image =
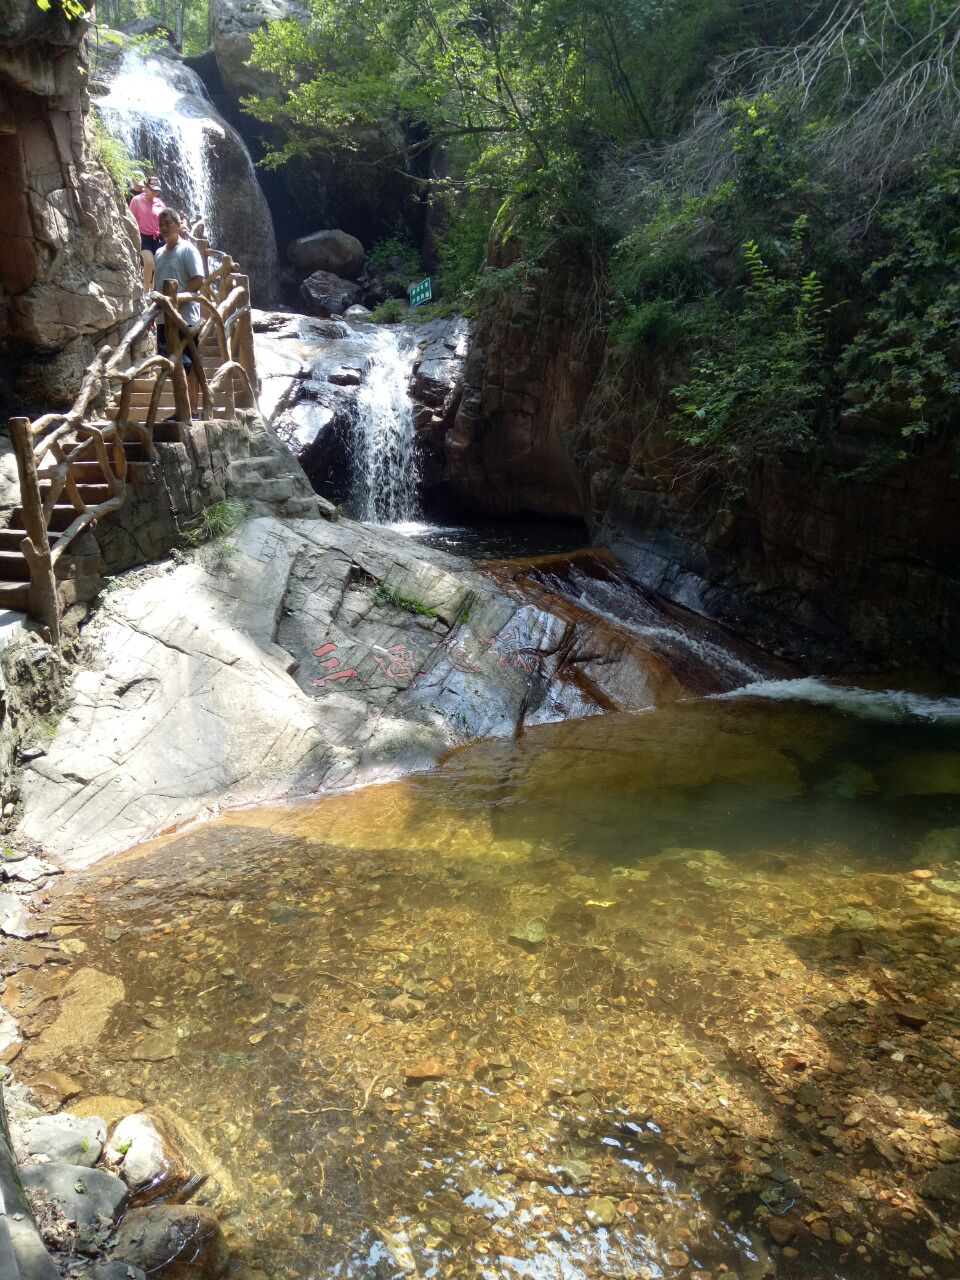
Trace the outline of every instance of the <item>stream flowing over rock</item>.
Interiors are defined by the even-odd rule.
[[[121,326],[134,315],[141,301],[141,267],[137,231],[92,149],[87,113],[85,24],[68,22],[57,4],[45,13],[31,0],[10,0],[0,17],[0,361],[0,381],[20,400],[45,411],[73,401],[83,370],[101,344],[116,339]]]
[[[933,441],[917,454],[855,481],[841,477],[864,463],[863,444],[853,432],[832,442],[835,478],[826,476],[815,460],[785,451],[756,467],[741,501],[728,510],[671,437],[670,408],[653,371],[624,362],[605,345],[603,326],[597,322],[595,284],[586,268],[557,263],[534,290],[505,296],[478,317],[475,342],[467,358],[458,408],[431,449],[440,469],[435,481],[451,501],[496,516],[521,511],[581,516],[598,542],[610,547],[645,586],[754,638],[759,644],[811,665],[841,665],[870,659],[936,663],[953,662],[960,625],[960,593],[953,567],[960,556],[960,482],[951,445]],[[507,267],[518,248],[495,245],[491,265]]]

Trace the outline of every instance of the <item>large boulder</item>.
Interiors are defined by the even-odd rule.
[[[313,316],[327,317],[345,312],[360,296],[360,288],[351,282],[327,271],[315,271],[302,283],[300,291],[300,301],[307,312]]]
[[[155,1280],[219,1280],[227,1271],[229,1258],[227,1246],[216,1218],[210,1211],[191,1207],[170,1205],[133,1210],[126,1215],[118,1231],[113,1253],[115,1258],[141,1268]]]
[[[322,271],[329,272],[348,280],[355,280],[362,269],[364,258],[364,247],[357,238],[341,230],[322,230],[292,241],[288,248],[288,258],[293,265],[306,272]]]
[[[44,14],[33,0],[14,0],[4,7],[0,35],[0,219],[5,233],[0,239],[0,394],[6,384],[12,403],[31,409],[48,409],[70,403],[76,395],[83,370],[99,346],[117,336],[122,325],[136,312],[142,299],[139,242],[134,225],[97,156],[88,125],[86,24],[68,22],[57,4]]]
[[[301,19],[306,16],[305,6],[293,0],[209,0],[208,13],[209,36],[225,87],[230,95],[237,100],[250,93],[268,97],[277,93],[278,85],[273,76],[250,64],[252,49],[250,36],[269,23],[289,18]]]

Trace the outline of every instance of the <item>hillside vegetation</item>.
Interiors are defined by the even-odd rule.
[[[248,101],[249,110],[285,129],[271,161],[356,145],[363,128],[391,116],[403,122],[407,146],[395,158],[430,199],[446,205],[448,230],[440,239],[440,282],[480,304],[499,289],[531,287],[558,255],[590,264],[596,281],[599,319],[623,360],[654,360],[673,406],[673,432],[696,463],[720,470],[732,495],[758,457],[768,450],[797,449],[816,456],[829,432],[858,433],[867,441],[859,467],[869,472],[956,431],[960,326],[957,54],[960,8],[944,0],[873,0],[822,4],[720,0],[499,0],[473,5],[454,0],[309,0],[311,22],[273,22],[256,41],[256,61],[275,74],[282,91],[273,99]],[[481,265],[490,228],[522,245],[519,258],[499,273]],[[444,148],[443,179],[432,179],[424,158]]]

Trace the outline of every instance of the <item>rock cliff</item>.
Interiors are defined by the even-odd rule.
[[[86,83],[85,23],[67,21],[57,6],[43,13],[32,0],[9,0],[0,19],[0,383],[12,408],[49,408],[73,401],[82,371],[99,345],[111,338],[139,306],[141,295],[139,244],[134,228],[91,144]]]
[[[535,294],[510,295],[479,319],[475,344],[466,363],[460,410],[433,453],[443,459],[441,484],[452,498],[485,513],[526,511],[580,515],[644,585],[798,660],[837,666],[867,660],[937,664],[954,662],[960,623],[960,588],[955,569],[960,553],[960,480],[950,451],[937,447],[862,479],[841,479],[864,459],[864,445],[855,436],[831,439],[825,465],[799,456],[771,459],[753,475],[744,499],[727,515],[720,510],[715,491],[691,478],[690,463],[670,437],[661,369],[626,364],[605,347],[596,312],[596,292],[588,272],[575,267],[551,270]]]
[[[320,155],[290,160],[280,171],[263,173],[263,181],[281,243],[327,228],[341,227],[354,235],[366,246],[394,234],[398,225],[417,226],[423,212],[410,185],[396,169],[396,155],[404,142],[398,126],[387,120],[379,130],[366,130],[354,137],[352,149],[335,160]],[[297,0],[209,0],[209,32],[216,65],[216,75],[203,59],[196,62],[229,122],[239,130],[256,159],[266,142],[275,143],[283,140],[282,126],[265,126],[241,110],[240,102],[246,95],[273,96],[278,88],[271,76],[250,65],[251,34],[268,23],[289,18],[302,20],[306,8]]]

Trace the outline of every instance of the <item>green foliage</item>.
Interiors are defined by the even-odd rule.
[[[475,193],[462,205],[447,204],[447,228],[437,236],[437,249],[439,260],[438,282],[440,295],[445,299],[454,300],[462,297],[469,298],[486,261],[487,250],[493,216],[481,195]]]
[[[419,251],[413,246],[399,237],[378,240],[367,253],[366,260],[369,265],[379,270],[392,271],[406,283],[412,282],[423,272]]]
[[[744,293],[742,309],[731,315],[715,315],[710,339],[693,353],[691,376],[673,392],[682,417],[675,427],[675,436],[691,449],[707,451],[735,491],[756,461],[766,452],[788,448],[808,451],[815,445],[825,386],[823,288],[815,271],[804,271],[800,263],[803,222],[798,222],[791,244],[792,258],[788,272],[779,276],[766,264],[755,240],[743,245],[749,281]]]
[[[66,17],[71,20],[83,19],[86,15],[86,10],[80,0],[57,0],[58,5]],[[53,0],[36,0],[37,6],[44,11],[50,11],[53,6]]]
[[[960,169],[938,157],[934,160],[930,179],[921,189],[892,202],[880,220],[887,251],[869,264],[861,276],[864,295],[874,299],[859,331],[840,356],[848,418],[892,424],[908,440],[941,433],[956,426],[960,379]]]
[[[379,324],[392,324],[399,323],[409,320],[413,314],[406,302],[398,298],[388,298],[373,309],[370,318],[371,322]]]
[[[392,589],[385,583],[379,583],[374,594],[374,602],[379,605],[388,605],[420,617],[434,619],[438,617],[437,611],[414,598],[405,595],[398,590]]]
[[[97,0],[97,17],[104,26],[122,29],[143,18],[155,18],[168,30],[174,41],[185,55],[197,55],[209,46],[208,17],[208,0]],[[131,38],[130,43],[143,51],[145,55],[154,52],[157,47],[169,47],[166,38],[149,35]]]
[[[224,500],[205,508],[184,532],[184,540],[192,547],[197,548],[206,543],[224,538],[231,533],[241,524],[248,514],[248,508],[241,502]],[[224,549],[227,550],[229,544],[225,544]]]
[[[646,354],[662,353],[681,345],[689,333],[689,321],[682,308],[674,301],[668,298],[655,298],[650,301],[636,305],[629,303],[623,305],[611,326],[610,335],[613,344],[630,355],[639,356]]]

